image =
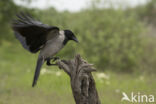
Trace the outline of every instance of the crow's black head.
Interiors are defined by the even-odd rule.
[[[68,30],[64,30],[66,38],[68,39],[66,40],[72,40],[78,43],[79,41],[78,40],[72,31]]]

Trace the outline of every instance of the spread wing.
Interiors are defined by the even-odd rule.
[[[34,53],[38,52],[41,48],[46,42],[47,41],[48,33],[51,32],[55,34],[59,32],[59,28],[54,26],[50,26],[42,23],[41,22],[36,20],[32,18],[33,17],[27,14],[21,13],[17,15],[17,18],[19,19],[13,20],[12,27],[13,31],[14,30],[16,38],[19,40],[24,48],[33,53]],[[55,32],[52,32],[53,31]]]

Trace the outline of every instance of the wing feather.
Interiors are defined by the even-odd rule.
[[[47,39],[47,34],[51,31],[57,31],[58,33],[59,29],[59,28],[54,26],[50,26],[46,24],[44,24],[41,22],[36,20],[31,16],[27,14],[27,15],[23,13],[21,13],[17,15],[17,18],[19,19],[13,20],[12,27],[15,33],[16,38],[19,40],[24,48],[33,53],[35,53],[39,51],[41,46],[42,46],[46,43]]]

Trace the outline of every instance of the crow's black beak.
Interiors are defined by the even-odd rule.
[[[75,41],[75,42],[79,43],[78,39],[75,37],[74,37],[71,39]]]

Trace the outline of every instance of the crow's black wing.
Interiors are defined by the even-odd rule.
[[[24,48],[33,53],[35,53],[39,51],[42,46],[46,43],[47,39],[47,34],[52,31],[54,30],[55,31],[59,32],[59,28],[54,26],[49,26],[45,24],[41,23],[41,22],[34,19],[29,15],[28,14],[20,13],[21,14],[17,15],[18,19],[14,20],[13,19],[12,27],[15,33],[16,38],[19,40]]]

